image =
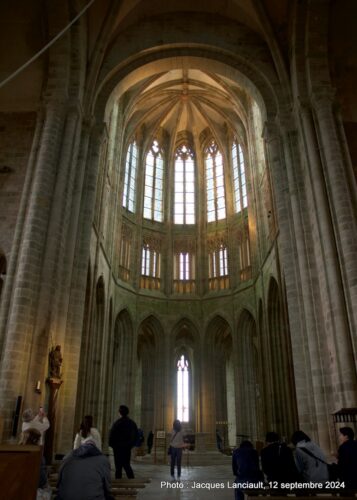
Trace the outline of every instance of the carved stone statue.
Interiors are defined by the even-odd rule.
[[[58,345],[56,347],[52,347],[52,348],[49,354],[49,369],[50,377],[60,379],[61,377],[61,367],[63,358],[62,357],[61,351],[61,347],[62,346]]]

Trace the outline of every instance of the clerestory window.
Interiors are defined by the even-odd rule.
[[[189,364],[187,359],[182,354],[178,361],[177,366],[177,418],[182,422],[189,422]]]
[[[238,213],[248,206],[247,196],[246,177],[245,170],[244,157],[242,149],[240,145],[235,140],[232,145],[232,156],[233,176],[234,188],[235,208],[235,212]]]
[[[223,277],[228,275],[228,263],[227,248],[222,244],[217,250],[213,251],[209,254],[209,278]]]
[[[144,276],[149,276],[155,278],[160,278],[160,254],[155,250],[151,248],[149,244],[144,244],[142,251],[142,257],[141,274]]]
[[[122,204],[124,208],[131,212],[135,212],[136,194],[136,177],[137,169],[138,153],[137,146],[134,140],[129,146],[127,151],[125,168],[125,172],[124,187]]]
[[[206,150],[205,155],[206,186],[207,204],[207,221],[210,222],[220,220],[226,218],[226,207],[225,196],[224,179],[223,160],[221,152],[220,152],[216,143],[213,140]]]
[[[185,145],[183,145],[176,149],[175,160],[175,165],[174,169],[175,173],[174,184],[174,220],[175,224],[195,224],[195,189],[194,166],[194,156],[192,150]]]
[[[146,157],[145,177],[144,200],[144,205],[143,214],[144,218],[159,222],[163,222],[163,179],[164,175],[163,168],[163,158],[161,150],[157,141],[155,139]]]

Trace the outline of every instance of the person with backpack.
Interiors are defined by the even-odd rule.
[[[128,417],[129,411],[128,407],[122,404],[119,408],[119,413],[121,417],[115,421],[110,431],[109,440],[109,446],[113,448],[115,465],[116,469],[115,476],[118,479],[122,478],[122,469],[124,469],[129,480],[135,477],[130,464],[131,450],[136,444],[138,436],[138,429],[136,423]]]
[[[276,432],[268,432],[266,435],[266,446],[261,451],[261,463],[263,471],[266,476],[268,482],[277,482],[280,488],[282,482],[294,482],[298,480],[299,474],[295,464],[294,457],[291,449],[283,442],[281,442],[280,437]]]

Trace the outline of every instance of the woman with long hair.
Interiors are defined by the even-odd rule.
[[[75,437],[74,444],[74,449],[76,449],[87,440],[89,439],[93,440],[97,448],[100,450],[102,449],[101,437],[99,431],[93,425],[93,418],[90,414],[84,417],[84,418],[81,424],[78,432]]]

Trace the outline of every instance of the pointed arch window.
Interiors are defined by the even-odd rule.
[[[184,144],[177,149],[175,155],[175,161],[174,200],[174,224],[195,224],[195,190],[194,167],[194,155],[192,150],[186,145]]]
[[[227,247],[222,244],[216,250],[212,251],[209,255],[209,277],[212,278],[227,276],[228,274],[228,262]]]
[[[226,218],[226,207],[225,196],[224,179],[223,160],[221,152],[220,152],[216,143],[213,140],[206,150],[205,155],[206,186],[207,204],[207,221],[210,222],[220,220]]]
[[[238,213],[248,206],[247,195],[246,179],[244,158],[243,151],[239,143],[235,140],[232,145],[232,156],[233,176],[234,188],[235,208],[235,212]]]
[[[189,422],[189,364],[187,359],[182,354],[177,363],[177,418],[182,422]]]
[[[142,248],[142,259],[141,274],[144,276],[149,276],[155,278],[160,278],[160,253],[152,248],[151,248],[149,244],[145,243]]]
[[[213,241],[209,242],[208,265],[208,276],[209,290],[221,290],[229,288],[228,254],[227,247],[224,242],[219,242]]]
[[[154,140],[150,149],[146,156],[145,178],[144,199],[144,205],[143,214],[144,218],[159,222],[163,222],[163,158],[161,149],[160,149],[158,141]]]
[[[129,146],[127,151],[125,169],[124,187],[122,204],[124,208],[131,212],[135,212],[136,196],[136,177],[137,173],[138,151],[137,146],[134,140]]]

